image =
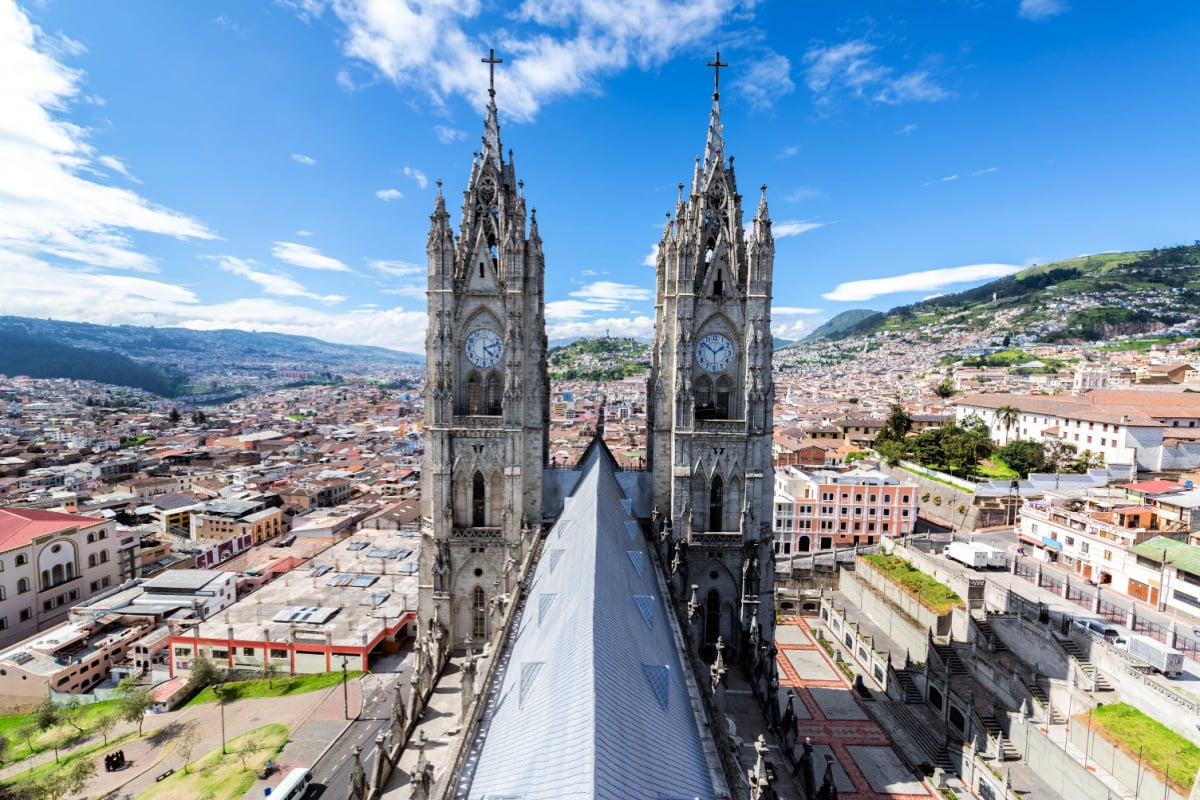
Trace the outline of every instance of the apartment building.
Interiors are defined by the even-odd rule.
[[[857,469],[842,473],[828,470],[804,471],[794,465],[776,469],[774,530],[776,553],[782,555],[820,551],[857,544],[876,544],[884,537],[902,536],[911,532],[917,517],[918,493],[915,486],[903,483],[881,471]]]
[[[0,508],[0,647],[21,641],[66,619],[69,607],[105,591],[121,582],[123,557],[127,550],[137,546],[137,536],[118,534],[115,521],[73,514],[26,508]]]

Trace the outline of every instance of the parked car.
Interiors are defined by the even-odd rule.
[[[1095,636],[1111,643],[1123,635],[1119,631],[1112,623],[1105,620],[1097,619],[1076,619],[1072,621],[1072,626],[1085,632],[1090,635]]]

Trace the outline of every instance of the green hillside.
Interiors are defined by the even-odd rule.
[[[139,364],[120,354],[76,348],[48,338],[28,335],[12,330],[0,329],[0,375],[23,375],[35,378],[64,378],[78,380],[89,380],[142,389],[162,396],[176,396],[181,394],[187,382],[186,376]]]
[[[866,324],[877,318],[881,320],[885,316],[880,312],[868,309],[852,309],[840,313],[824,323],[803,339],[803,343],[825,339],[839,339],[848,331]]]
[[[823,338],[838,339],[884,331],[908,331],[936,325],[949,329],[956,326],[975,331],[988,330],[998,334],[1036,335],[1039,341],[1080,343],[1158,331],[1200,314],[1200,243],[1192,245],[1076,258],[1039,265],[965,291],[940,296],[864,318]]]
[[[548,370],[552,379],[560,380],[609,381],[642,374],[650,367],[650,346],[631,338],[616,338],[605,337],[596,339],[578,339],[565,346],[552,348],[548,353]]]

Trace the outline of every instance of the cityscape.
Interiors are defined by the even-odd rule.
[[[784,117],[811,143],[844,123],[897,142],[927,135],[945,109],[996,91],[991,76],[1057,56],[1052,30],[1116,32],[1118,18],[1048,0],[914,12],[911,40],[821,9],[803,12],[740,0],[712,4],[524,4],[512,9],[282,0],[251,16],[242,8],[145,10],[145,28],[170,38],[201,21],[206,27],[175,53],[181,65],[223,54],[247,86],[226,82],[220,102],[266,98],[269,71],[324,69],[353,137],[398,95],[444,157],[407,140],[409,166],[384,166],[377,142],[343,158],[328,127],[298,132],[285,168],[317,175],[338,164],[307,212],[278,175],[212,194],[190,169],[159,171],[179,155],[124,139],[147,164],[146,183],[109,150],[96,108],[129,114],[124,86],[149,46],[114,55],[125,13],[0,2],[0,55],[16,78],[0,115],[0,287],[0,799],[137,798],[832,800],[1194,798],[1200,791],[1200,246],[1188,215],[1117,192],[1103,213],[1087,191],[1049,207],[1040,192],[1081,182],[1074,160],[1031,193],[1029,214],[1059,213],[1058,226],[1029,223],[1020,252],[964,220],[1012,207],[1016,193],[978,201],[969,215],[903,198],[893,163],[879,172],[886,202],[946,214],[943,244],[912,216],[884,275],[838,258],[880,258],[852,229],[869,196],[827,203],[835,176],[799,189]],[[592,94],[588,114],[653,102],[631,79],[672,85],[645,129],[672,134],[628,148],[633,172],[664,172],[630,194],[660,195],[639,236],[591,231],[591,253],[552,165],[585,140],[560,109]],[[1110,157],[1165,165],[1156,190],[1184,208],[1188,160],[1170,132],[1153,149],[1138,126]],[[1163,45],[1128,70],[1175,57],[1200,19],[1182,10],[1175,26],[1153,14],[1129,23],[1121,41]],[[979,135],[1000,161],[904,189],[973,185],[1056,160]],[[1027,36],[1031,53],[1014,57],[972,37],[984,23]],[[280,38],[263,67],[243,47],[269,31]],[[1087,94],[1100,86],[1058,64],[1049,74]],[[235,141],[257,149],[263,121],[251,112]],[[947,266],[974,247],[1009,262]],[[843,40],[783,37],[802,21]],[[1069,124],[1050,113],[1038,141],[1053,142]],[[623,228],[640,201],[610,212],[604,229]],[[1108,140],[1095,128],[1080,133],[1081,152]],[[248,249],[269,229],[271,262]],[[357,206],[340,194],[351,184],[376,207]],[[404,220],[381,234],[380,205]],[[611,68],[578,56],[608,47]],[[171,117],[136,111],[147,131]],[[446,171],[430,182],[416,158]]]

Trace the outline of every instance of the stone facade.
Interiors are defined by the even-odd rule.
[[[542,522],[542,472],[547,458],[549,406],[544,318],[544,259],[534,211],[527,216],[522,184],[516,177],[511,151],[503,158],[494,93],[487,109],[482,152],[475,155],[463,203],[460,228],[456,239],[439,185],[428,241],[428,308],[425,455],[423,472],[420,631],[439,637],[448,632],[450,648],[462,647],[469,636],[478,643],[491,636],[491,604],[511,589]]]
[[[737,189],[732,157],[725,159],[718,95],[714,92],[704,158],[697,160],[688,194],[682,183],[673,218],[668,217],[656,256],[656,319],[647,400],[654,503],[669,534],[671,568],[686,598],[696,586],[695,600],[703,605],[702,642],[710,645],[720,636],[736,650],[748,643],[755,614],[761,629],[753,632],[765,640],[773,639],[773,553],[771,543],[773,476],[771,459],[773,392],[771,361],[773,347],[770,316],[774,246],[764,189],[748,237],[743,227],[742,198]]]

